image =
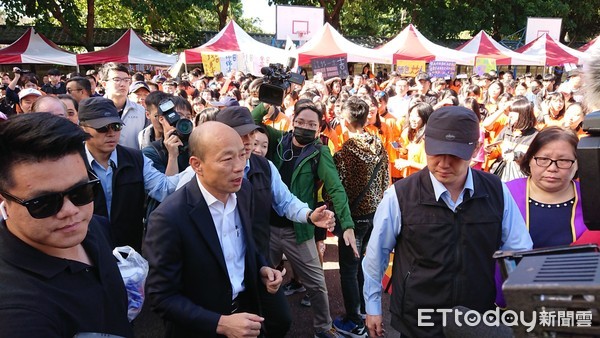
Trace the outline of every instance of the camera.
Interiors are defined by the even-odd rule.
[[[159,112],[167,121],[172,127],[175,127],[175,133],[180,139],[186,145],[193,128],[193,122],[190,120],[181,118],[178,112],[175,111],[175,106],[174,102],[170,98],[165,100],[161,101],[158,108]]]
[[[261,73],[264,75],[263,80],[264,81],[259,88],[259,100],[269,104],[281,106],[284,98],[292,83],[302,85],[305,79],[303,75],[289,71],[295,62],[295,58],[288,58],[288,64],[286,67],[279,63],[273,64],[269,64],[269,66],[261,68]]]

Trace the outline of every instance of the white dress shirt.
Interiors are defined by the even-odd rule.
[[[237,196],[233,193],[229,194],[226,204],[223,203],[206,190],[196,175],[197,181],[201,192],[207,204],[213,220],[225,261],[232,289],[232,300],[245,290],[244,280],[246,244],[244,238],[244,233],[240,216],[237,210]]]

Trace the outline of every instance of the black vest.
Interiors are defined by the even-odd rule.
[[[113,247],[128,245],[134,248],[136,251],[141,252],[141,246],[143,234],[143,224],[145,193],[143,171],[143,156],[140,150],[117,145],[117,157],[118,167],[114,169],[112,186],[113,188],[110,218],[111,236]],[[94,201],[94,214],[108,217],[106,201],[103,191],[99,191]]]
[[[252,154],[250,158],[250,169],[247,174],[247,178],[252,185],[252,197],[254,205],[252,231],[253,229],[253,236],[258,252],[264,256],[268,260],[269,256],[270,228],[270,212],[272,207],[271,180],[271,169],[267,159],[263,157]]]
[[[401,212],[401,231],[396,242],[393,270],[393,291],[390,309],[392,313],[392,326],[409,337],[443,337],[440,313],[426,313],[432,316],[433,327],[418,327],[418,309],[448,309],[460,305],[482,312],[493,308],[495,298],[494,261],[491,256],[501,245],[502,226],[504,203],[502,185],[498,177],[476,170],[471,170],[474,184],[474,195],[469,197],[471,191],[466,191],[462,203],[457,207],[455,212],[449,209],[443,200],[436,201],[433,187],[428,168],[394,184]]]

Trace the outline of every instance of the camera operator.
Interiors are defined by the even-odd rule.
[[[170,96],[160,102],[157,112],[157,119],[163,130],[163,137],[152,142],[142,150],[143,154],[147,157],[152,160],[154,167],[168,176],[176,174],[184,170],[188,166],[189,158],[189,154],[187,150],[187,143],[189,135],[194,127],[190,119],[192,109],[190,103],[181,97]],[[168,114],[173,112],[177,113],[169,117]]]
[[[16,106],[20,101],[19,97],[19,93],[21,89],[29,88],[38,89],[37,80],[33,74],[27,77],[22,75],[28,71],[23,71],[18,67],[13,67],[13,72],[14,76],[12,80],[7,84],[6,90],[6,94],[2,101],[2,110],[7,116],[13,115],[17,113]],[[30,77],[34,80],[29,80]]]

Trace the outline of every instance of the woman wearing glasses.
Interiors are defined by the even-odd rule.
[[[538,133],[531,143],[520,164],[521,170],[528,177],[516,179],[506,183],[524,218],[535,248],[570,244],[582,235],[586,228],[583,222],[579,183],[574,180],[578,169],[576,153],[578,138],[572,131],[558,127],[548,127]]]

